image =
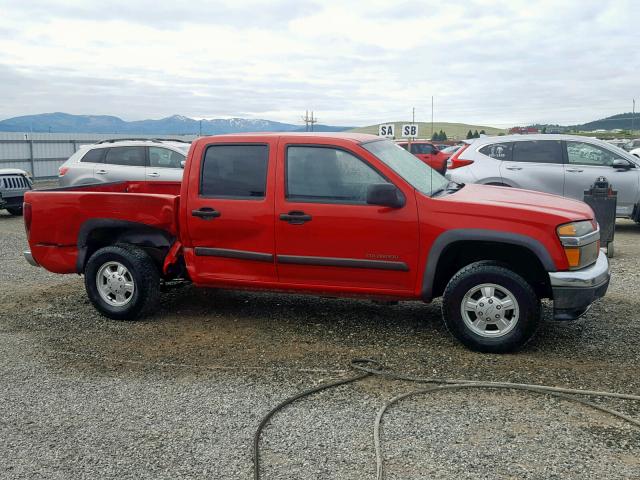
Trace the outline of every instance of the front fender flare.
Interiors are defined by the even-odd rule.
[[[487,241],[506,244],[515,245],[527,248],[535,254],[545,269],[549,272],[553,272],[557,270],[555,265],[549,253],[542,243],[534,238],[524,235],[493,230],[479,229],[456,229],[446,231],[439,235],[433,243],[428,255],[426,261],[421,291],[421,296],[425,301],[430,302],[433,298],[433,288],[438,264],[441,256],[447,246],[460,241]]]

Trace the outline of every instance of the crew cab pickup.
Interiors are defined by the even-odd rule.
[[[391,141],[364,134],[246,134],[206,137],[196,140],[190,148],[181,185],[129,182],[26,192],[24,214],[30,250],[24,253],[29,262],[60,274],[84,273],[86,291],[93,305],[103,314],[113,319],[135,319],[151,312],[158,303],[161,283],[181,277],[199,287],[261,289],[334,296],[349,296],[388,301],[413,300],[427,302],[441,296],[443,317],[448,330],[468,348],[489,352],[512,351],[529,341],[541,324],[541,298],[552,298],[556,320],[572,320],[583,314],[594,300],[605,294],[610,278],[607,258],[599,249],[599,230],[591,209],[582,202],[542,193],[494,186],[455,184]]]

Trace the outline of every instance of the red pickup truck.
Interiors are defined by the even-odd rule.
[[[181,185],[156,183],[131,182],[26,192],[24,215],[30,250],[24,253],[28,261],[53,272],[84,274],[86,291],[95,308],[113,319],[134,319],[151,311],[157,305],[161,283],[179,277],[201,287],[262,289],[337,296],[351,296],[390,301],[413,300],[428,302],[442,296],[442,312],[447,329],[467,347],[486,352],[508,352],[528,342],[541,323],[540,298],[552,298],[556,320],[571,320],[583,314],[594,300],[605,294],[609,280],[608,260],[599,249],[599,230],[591,209],[584,203],[547,194],[502,187],[454,184],[391,141],[363,134],[246,134],[207,137],[196,140],[190,149]]]

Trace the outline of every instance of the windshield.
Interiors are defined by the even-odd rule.
[[[361,145],[388,166],[420,192],[427,195],[431,194],[446,187],[449,182],[446,178],[434,170],[425,163],[399,146],[388,140],[380,140]]]

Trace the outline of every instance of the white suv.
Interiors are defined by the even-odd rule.
[[[173,140],[123,139],[121,140],[105,140],[92,145],[82,147],[59,168],[59,182],[61,186],[69,186],[126,181],[164,181],[181,182],[184,164],[191,143]]]
[[[617,216],[631,218],[640,222],[640,159],[619,148],[594,138],[566,135],[536,134],[489,137],[483,137],[469,143],[449,159],[446,176],[451,180],[461,183],[476,183],[520,188],[540,191],[583,200],[585,191],[600,177],[605,177],[617,192]]]

